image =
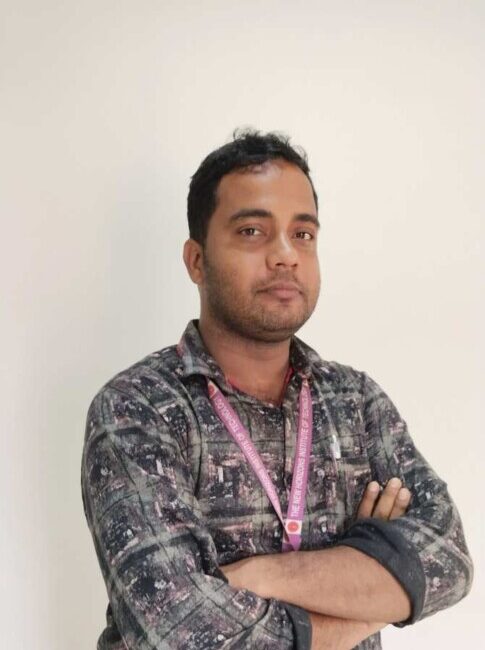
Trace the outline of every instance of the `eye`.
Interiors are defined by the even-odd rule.
[[[313,233],[308,231],[298,231],[296,234],[297,238],[303,239],[309,241],[310,241],[316,238],[315,237]]]
[[[260,233],[262,232],[259,228],[255,227],[247,227],[240,230],[239,233],[246,237],[250,237],[254,236],[254,234],[259,232]]]

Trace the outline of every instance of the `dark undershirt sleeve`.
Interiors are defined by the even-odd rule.
[[[465,540],[460,517],[456,507],[448,492],[446,483],[439,477],[415,446],[404,420],[391,400],[378,384],[365,373],[361,373],[361,392],[363,396],[363,418],[367,451],[373,479],[384,486],[391,477],[397,476],[411,492],[411,502],[405,514],[393,520],[370,518],[358,520],[351,525],[338,543],[356,548],[378,561],[396,578],[408,595],[412,610],[409,619],[394,624],[399,627],[413,623],[456,603],[470,591],[473,575],[473,566]]]
[[[366,554],[376,560],[396,578],[408,595],[411,605],[411,615],[408,619],[397,624],[399,626],[411,624],[420,618],[423,608],[426,584],[425,577],[420,558],[416,550],[396,528],[392,526],[392,522],[385,521],[373,518],[363,518],[351,526],[336,546],[343,545],[352,547]]]
[[[304,609],[288,603],[280,601],[280,604],[284,606],[288,614],[293,626],[295,639],[294,650],[311,650],[312,636],[312,627],[309,613]]]

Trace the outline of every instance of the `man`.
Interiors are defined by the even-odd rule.
[[[112,378],[95,396],[88,412],[82,467],[83,503],[109,596],[107,627],[98,641],[98,649],[178,649],[247,648],[266,649],[381,648],[379,630],[387,624],[407,625],[457,602],[469,591],[473,573],[458,514],[444,484],[415,448],[403,420],[389,398],[366,373],[335,362],[325,361],[294,334],[313,313],[320,290],[317,238],[319,227],[317,199],[305,157],[280,136],[247,132],[210,154],[193,176],[188,197],[189,238],[182,253],[188,271],[200,294],[200,318],[189,323],[179,343],[155,352]]]

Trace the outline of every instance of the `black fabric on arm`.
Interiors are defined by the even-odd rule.
[[[392,521],[387,521],[374,518],[362,518],[352,525],[334,546],[350,546],[368,555],[377,561],[396,578],[408,595],[411,603],[411,616],[404,621],[393,623],[399,628],[413,623],[419,619],[423,608],[425,592],[425,577],[420,558],[416,550],[392,524]]]
[[[227,578],[223,572],[219,567],[216,567],[215,571],[213,572],[213,576],[224,581],[227,584],[229,584],[229,582]]]
[[[294,650],[311,650],[312,636],[312,627],[309,614],[306,610],[291,604],[281,601],[279,602],[286,610],[291,620],[294,630],[295,641]]]

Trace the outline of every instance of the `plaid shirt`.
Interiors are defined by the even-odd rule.
[[[217,384],[246,427],[274,483],[285,513],[291,485],[298,420],[298,400],[302,376],[309,377],[313,404],[313,437],[301,551],[320,549],[337,544],[352,546],[377,559],[397,578],[409,595],[413,606],[409,624],[459,601],[470,589],[473,571],[458,514],[444,484],[415,448],[404,421],[387,395],[366,373],[338,363],[325,361],[295,335],[290,344],[290,361],[294,371],[287,381],[281,405],[263,402],[233,387],[205,348],[195,321],[190,321],[178,346],[169,346],[148,356],[108,381],[93,398],[87,417],[81,479],[84,508],[108,594],[107,626],[98,641],[98,650],[189,650],[253,648],[260,650],[310,649],[311,627],[308,612],[284,602],[264,599],[247,590],[234,590],[218,567],[249,556],[281,552],[282,527],[260,483],[210,404],[206,381],[208,376]],[[397,475],[412,491],[412,502],[406,515],[390,522],[373,519],[355,520],[356,509],[367,483],[373,479],[383,483]],[[378,633],[357,646],[367,650],[381,648]],[[335,454],[335,436],[341,451]]]

